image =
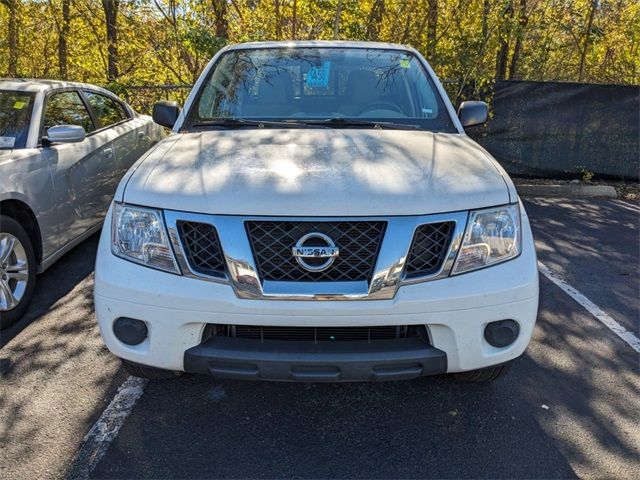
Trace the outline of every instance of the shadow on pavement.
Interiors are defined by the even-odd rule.
[[[112,398],[114,392],[126,376],[120,369],[120,362],[108,352],[101,339],[93,311],[93,274],[95,254],[98,238],[97,234],[70,252],[39,278],[34,300],[24,318],[10,329],[3,341],[0,358],[3,367],[0,376],[0,478],[61,478],[80,445],[84,436]]]
[[[100,234],[97,233],[70,251],[44,273],[38,276],[33,298],[24,316],[16,323],[0,333],[0,347],[4,346],[14,338],[23,330],[42,315],[48,312],[53,305],[65,296],[83,280],[94,271],[96,251]]]
[[[638,244],[640,232],[640,208],[632,203],[607,199],[585,199],[537,198],[525,200],[525,205],[532,223],[538,257],[544,264],[579,290],[618,321],[628,330],[640,337],[640,295],[640,278],[638,274],[640,259]]]
[[[518,365],[511,379],[492,386],[463,385],[444,378],[429,378],[408,382],[377,384],[276,384],[221,381],[191,376],[175,382],[150,384],[134,416],[128,419],[119,439],[108,454],[108,461],[99,465],[93,478],[284,478],[410,478],[517,477],[562,478],[575,477],[573,470],[531,415],[523,415],[523,399],[514,398],[512,391],[516,377],[529,361],[525,360]]]

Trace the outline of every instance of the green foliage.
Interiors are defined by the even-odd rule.
[[[591,181],[595,175],[596,174],[592,171],[583,166],[579,166],[577,167],[580,173],[580,180],[583,182],[587,183],[591,182]]]
[[[214,33],[200,25],[196,25],[187,29],[182,36],[181,40],[190,53],[198,56],[211,57],[221,48],[226,44],[226,40],[223,38],[216,37]]]
[[[504,59],[504,77],[514,79],[576,81],[588,82],[636,84],[640,82],[640,2],[634,0],[439,0],[111,0],[118,5],[116,50],[117,78],[110,86],[117,91],[132,85],[193,83],[210,58],[225,44],[258,40],[327,39],[378,40],[412,45],[428,57],[455,102],[470,98],[485,98],[499,71],[497,59]],[[68,79],[106,84],[109,57],[105,11],[102,0],[1,0],[0,5],[0,75],[11,74],[10,58],[17,56],[17,76],[59,78],[66,62]],[[65,21],[68,26],[66,61],[61,59],[60,43],[65,31]],[[69,18],[64,18],[62,5],[69,3]]]

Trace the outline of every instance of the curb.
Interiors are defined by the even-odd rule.
[[[516,185],[516,189],[521,196],[528,196],[533,197],[537,196],[548,197],[587,198],[591,197],[612,198],[617,198],[618,196],[614,187],[609,185],[593,185],[571,184],[555,185]]]

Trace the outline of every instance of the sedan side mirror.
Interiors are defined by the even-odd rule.
[[[179,105],[173,101],[161,101],[154,104],[153,108],[152,117],[154,122],[162,126],[172,129],[181,111]]]
[[[458,112],[458,116],[463,127],[469,127],[484,124],[488,118],[488,107],[486,103],[481,101],[466,101],[461,103]]]
[[[76,143],[84,141],[86,137],[86,132],[82,126],[74,125],[59,125],[57,126],[53,126],[47,129],[47,141],[50,143]]]

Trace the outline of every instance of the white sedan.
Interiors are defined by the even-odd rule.
[[[13,323],[23,314],[33,290],[36,274],[45,270],[64,253],[100,228],[112,197],[122,176],[137,159],[162,137],[162,128],[146,116],[141,116],[110,91],[91,85],[58,81],[10,79],[0,81],[0,327],[4,328]]]

